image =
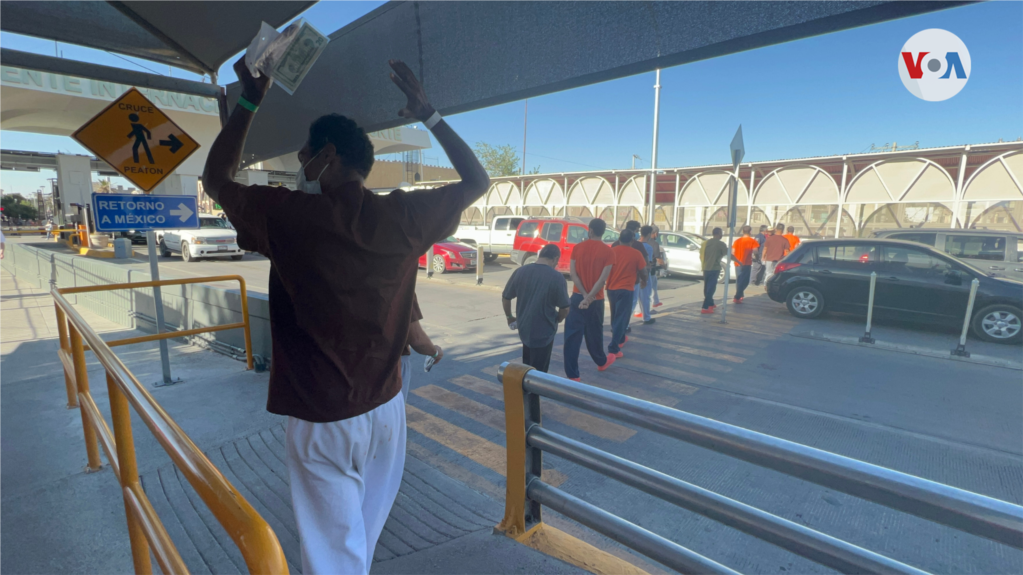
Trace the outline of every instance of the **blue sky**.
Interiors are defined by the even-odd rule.
[[[1023,135],[1023,1],[981,3],[684,65],[662,71],[659,167],[727,163],[729,143],[739,123],[743,125],[747,161],[858,153],[893,141],[930,147],[1017,139]],[[539,167],[544,172],[629,168],[632,154],[642,157],[636,167],[649,167],[652,134],[654,73],[649,73],[530,99],[527,168]],[[925,102],[911,95],[900,82],[897,67],[900,48],[910,36],[926,28],[945,28],[962,38],[972,57],[971,79],[957,96],[943,102]],[[523,129],[523,102],[517,102],[449,117],[449,121],[467,141],[514,145],[521,152]],[[304,14],[327,34],[379,6],[379,2],[321,2]],[[111,54],[62,44],[63,56],[137,70],[147,69],[193,80],[200,77],[141,60],[119,58]],[[70,138],[8,132],[0,133],[3,149],[85,152]],[[7,192],[33,190],[53,174],[3,173],[3,187]],[[53,55],[54,42],[3,34],[0,39],[2,46]],[[438,146],[426,152],[426,159],[448,165]],[[233,81],[229,62],[222,71],[221,82]]]

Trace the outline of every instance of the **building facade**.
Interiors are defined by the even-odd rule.
[[[924,149],[744,163],[738,169],[737,220],[755,226],[783,224],[794,226],[798,235],[812,237],[863,237],[880,228],[985,228],[1023,232],[1023,141]],[[493,178],[490,190],[462,215],[464,224],[487,224],[496,214],[598,216],[617,227],[630,219],[647,221],[650,170],[611,170]],[[730,165],[658,169],[656,177],[655,223],[663,229],[682,230],[707,236],[713,227],[726,227],[728,219],[728,197],[735,174]],[[428,188],[448,182],[436,181],[422,184]]]

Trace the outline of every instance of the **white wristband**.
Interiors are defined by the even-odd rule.
[[[427,129],[432,130],[442,119],[441,115],[436,111],[431,115],[432,116],[423,122],[423,123]]]

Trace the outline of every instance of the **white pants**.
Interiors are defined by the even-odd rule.
[[[352,575],[368,575],[376,545],[399,489],[403,472],[406,449],[405,402],[400,394],[385,404],[363,415],[331,423],[314,423],[290,417],[287,430],[287,455],[293,506],[301,541],[302,571],[305,575],[329,574]]]
[[[764,262],[766,269],[764,280],[765,284],[774,274],[776,265],[779,262],[775,261],[768,261]]]
[[[411,356],[401,356],[401,368],[402,390],[402,394],[405,401],[407,403],[410,390],[411,377],[412,373],[411,364]]]

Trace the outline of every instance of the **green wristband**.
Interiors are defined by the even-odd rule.
[[[254,113],[258,110],[258,106],[245,99],[244,97],[239,97],[238,101],[238,105],[248,110],[253,113]]]

